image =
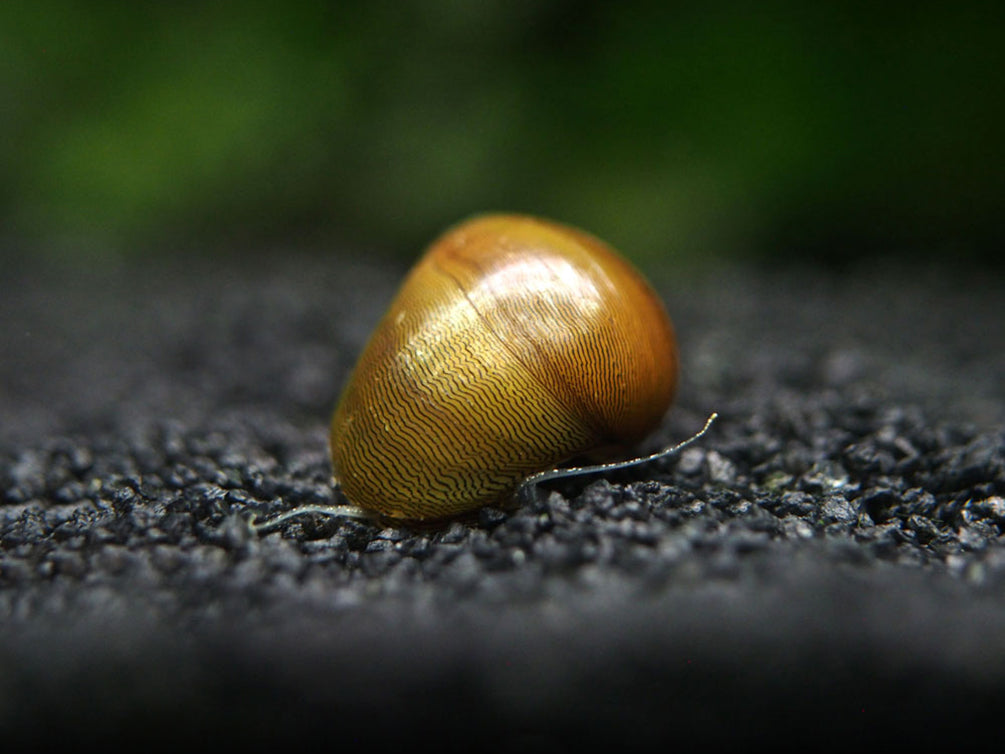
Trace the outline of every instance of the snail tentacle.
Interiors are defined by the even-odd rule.
[[[366,519],[370,517],[363,509],[356,506],[344,505],[323,506],[319,505],[304,505],[278,515],[261,523],[257,523],[253,517],[250,522],[251,528],[258,534],[265,534],[274,531],[287,521],[301,516],[315,514],[333,517],[343,517],[361,519]]]
[[[372,518],[371,514],[359,506],[342,504],[340,505],[302,505],[258,523],[257,518],[253,513],[249,521],[250,528],[257,534],[262,535],[275,531],[286,522],[295,518],[308,515],[321,515],[331,517],[340,517],[358,519],[368,519]],[[339,485],[336,479],[335,489],[339,490]]]
[[[575,476],[619,470],[661,459],[673,455],[702,437],[708,430],[719,415],[714,411],[708,418],[702,429],[687,439],[679,443],[666,447],[661,450],[649,455],[626,460],[578,467],[558,468],[537,473],[525,479],[520,487],[529,488],[541,482]]]

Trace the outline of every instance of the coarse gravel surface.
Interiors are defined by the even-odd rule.
[[[167,746],[229,743],[251,747],[324,742],[374,749],[422,744],[523,751],[572,749],[583,742],[637,750],[694,742],[703,746],[772,745],[843,749],[853,745],[964,744],[995,727],[1005,696],[1005,280],[997,273],[888,264],[848,270],[721,268],[686,277],[652,274],[674,320],[681,344],[682,382],[676,405],[646,449],[688,437],[714,409],[721,416],[706,436],[674,458],[608,476],[545,484],[520,506],[431,527],[395,528],[354,520],[307,516],[261,536],[249,524],[300,505],[333,503],[326,423],[351,365],[406,270],[361,256],[291,252],[267,256],[139,260],[112,267],[69,267],[14,259],[0,278],[0,740]]]

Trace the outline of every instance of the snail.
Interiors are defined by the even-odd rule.
[[[714,417],[689,441],[644,458],[561,470],[557,466],[573,459],[610,460],[636,445],[659,425],[675,396],[678,378],[678,351],[674,329],[662,303],[645,279],[612,248],[584,231],[552,221],[523,215],[493,214],[474,217],[445,231],[416,263],[366,345],[337,404],[331,424],[330,447],[335,479],[351,506],[301,507],[260,526],[272,528],[293,515],[316,512],[418,522],[445,519],[513,500],[518,489],[551,478],[641,463],[678,450],[704,433]]]

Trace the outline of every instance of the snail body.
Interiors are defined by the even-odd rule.
[[[673,399],[677,384],[678,356],[674,330],[660,299],[636,270],[606,244],[580,230],[542,219],[515,215],[485,215],[454,226],[432,244],[410,273],[365,347],[337,405],[331,425],[330,443],[334,474],[348,500],[365,511],[393,519],[420,520],[441,519],[507,501],[524,479],[576,457],[607,458],[634,446],[658,425]]]

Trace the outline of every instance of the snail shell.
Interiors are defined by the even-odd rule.
[[[334,413],[330,438],[334,473],[349,501],[369,512],[392,518],[423,520],[445,518],[509,500],[524,478],[576,457],[607,457],[633,447],[659,424],[674,397],[679,369],[675,333],[660,299],[634,268],[606,244],[582,231],[547,220],[515,215],[482,215],[453,227],[432,244],[408,276],[359,359]]]

